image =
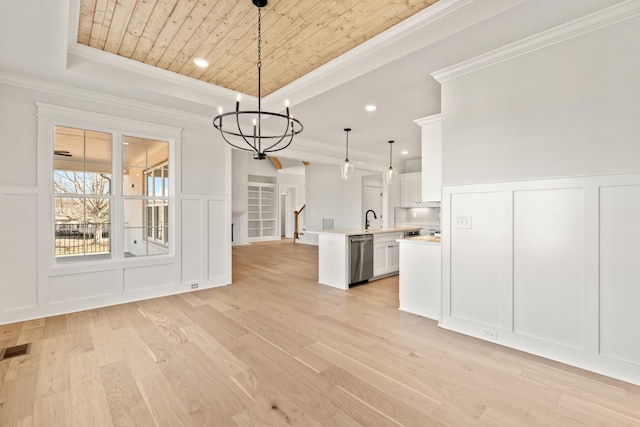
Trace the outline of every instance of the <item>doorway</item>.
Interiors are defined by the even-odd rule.
[[[371,209],[375,212],[377,218],[373,218],[373,216],[369,215],[370,224],[368,228],[381,228],[383,223],[382,219],[383,207],[383,189],[381,180],[368,179],[371,177],[365,177],[363,180],[363,207],[362,218],[363,228],[365,228],[365,216],[367,211]],[[379,178],[379,176],[375,176],[375,178]]]
[[[288,238],[293,238],[294,234],[294,212],[296,208],[296,186],[293,184],[280,184],[280,223],[281,237]]]

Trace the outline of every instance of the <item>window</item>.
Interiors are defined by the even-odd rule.
[[[123,184],[124,206],[124,256],[136,256],[160,254],[168,254],[169,232],[169,149],[168,142],[137,137],[125,136],[123,140]]]
[[[59,262],[75,260],[156,255],[169,253],[170,233],[170,178],[169,141],[123,135],[117,132],[107,132],[63,126],[54,126],[53,191],[55,241],[54,259]]]
[[[54,126],[54,165],[53,180],[54,206],[55,258],[63,258],[83,256],[107,256],[111,255],[112,163],[112,134],[60,126]]]

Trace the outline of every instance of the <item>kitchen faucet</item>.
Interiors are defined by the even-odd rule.
[[[376,212],[371,209],[369,209],[365,214],[365,230],[369,229],[370,221],[368,218],[368,215],[371,211],[372,215],[373,213],[374,219],[378,219],[377,218]]]

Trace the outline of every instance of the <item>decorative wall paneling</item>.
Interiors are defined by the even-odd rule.
[[[8,323],[189,291],[196,282],[199,289],[229,284],[231,280],[230,211],[230,149],[224,144],[212,144],[206,131],[211,124],[183,118],[170,109],[165,116],[159,108],[137,111],[127,117],[111,115],[117,112],[124,116],[123,107],[113,109],[97,101],[92,104],[90,95],[75,108],[76,102],[62,96],[14,86],[10,88],[16,105],[30,105],[29,109],[20,109],[12,121],[7,122],[9,132],[34,129],[33,143],[29,138],[23,142],[37,147],[37,158],[22,158],[15,161],[30,170],[29,174],[39,177],[37,185],[0,185],[0,308],[0,324]],[[50,182],[52,146],[50,139],[52,123],[67,123],[104,129],[118,129],[140,136],[161,136],[174,141],[171,157],[174,163],[171,173],[175,193],[171,195],[175,225],[172,236],[173,254],[145,257],[129,257],[115,256],[111,259],[81,262],[52,263],[52,235]],[[41,98],[59,101],[67,107],[38,103]],[[203,159],[211,158],[215,168],[208,167],[204,160],[192,161],[196,157]],[[123,221],[115,206],[112,221]],[[113,254],[122,254],[122,246],[114,243]],[[0,103],[0,112],[11,106]],[[10,171],[3,174],[5,183],[9,177]],[[93,111],[87,109],[86,105],[93,105]]]
[[[33,308],[38,304],[37,273],[37,229],[34,225],[36,221],[37,203],[37,194],[32,188],[24,187],[0,187],[0,324],[2,322],[5,312]]]
[[[636,309],[640,296],[640,224],[640,174],[627,174],[443,187],[443,311],[440,326],[635,383],[640,385],[640,312]]]

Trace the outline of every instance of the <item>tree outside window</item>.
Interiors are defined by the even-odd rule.
[[[60,126],[54,126],[54,170],[53,175],[55,247],[56,259],[94,255],[109,255],[111,251],[111,220],[112,134]]]

